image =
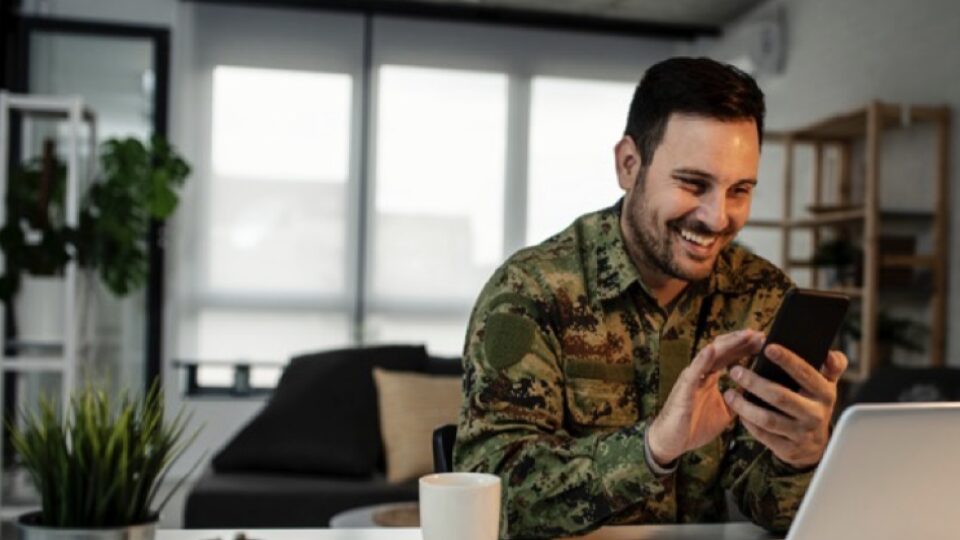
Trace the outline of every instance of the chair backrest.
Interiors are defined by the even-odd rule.
[[[960,369],[952,368],[908,368],[887,366],[876,370],[853,397],[852,403],[928,402],[947,401],[960,401]]]
[[[433,431],[432,441],[434,468],[435,473],[453,472],[453,451],[454,443],[456,438],[457,426],[453,424],[448,424],[439,427]]]

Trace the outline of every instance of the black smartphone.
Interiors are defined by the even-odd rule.
[[[754,371],[762,377],[796,392],[800,390],[799,384],[785,371],[765,356],[766,345],[778,344],[795,353],[816,369],[820,370],[839,331],[849,306],[850,301],[849,297],[835,293],[814,290],[793,288],[787,292],[779,308],[772,326],[754,364]],[[744,397],[753,403],[772,410],[777,409],[750,392],[744,391]]]

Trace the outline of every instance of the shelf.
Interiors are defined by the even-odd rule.
[[[64,412],[69,405],[71,393],[77,386],[81,371],[80,345],[97,333],[96,310],[83,310],[86,291],[93,292],[79,268],[77,261],[68,261],[63,279],[64,293],[72,295],[63,306],[63,332],[48,340],[22,340],[18,342],[3,340],[0,358],[0,374],[18,374],[20,379],[28,378],[33,374],[51,374],[62,380],[57,392],[51,389],[49,397],[57,402],[57,411]],[[63,124],[57,126],[57,131],[64,140],[65,182],[63,187],[65,195],[64,222],[68,224],[79,223],[79,202],[84,183],[95,181],[96,160],[82,160],[83,155],[97,156],[96,115],[85,105],[81,96],[17,95],[0,89],[0,116],[6,119],[13,115],[22,119],[35,118],[65,120]],[[21,493],[29,483],[16,470],[0,467],[0,506],[4,516],[15,516],[38,506],[36,497],[28,497]],[[7,151],[12,135],[10,121],[0,124],[0,187],[7,190],[11,161],[20,160],[19,156],[12,157]],[[14,403],[0,404],[0,410],[4,415],[15,414]],[[8,448],[0,448],[0,454],[8,453]]]
[[[861,208],[856,209],[824,212],[812,217],[790,219],[770,220],[761,219],[748,221],[746,226],[765,228],[794,228],[817,227],[854,222],[863,221],[866,212]]]
[[[934,219],[934,213],[929,211],[902,209],[880,209],[880,216],[881,220],[932,222]],[[809,213],[817,216],[831,213],[857,211],[863,211],[862,205],[809,205],[805,208]]]
[[[910,221],[919,222],[934,222],[935,216],[933,212],[918,211],[910,210],[881,210],[880,215],[882,221],[895,221],[906,222]]]
[[[858,269],[868,286],[843,286],[826,289],[848,295],[861,305],[863,334],[859,361],[851,365],[844,380],[861,381],[883,360],[878,354],[878,319],[883,310],[902,303],[919,301],[928,305],[930,313],[929,362],[933,367],[945,364],[946,325],[948,276],[946,266],[949,254],[949,150],[951,146],[950,108],[942,105],[925,106],[886,103],[875,100],[860,107],[793,129],[767,133],[769,140],[783,144],[783,181],[781,219],[751,220],[746,225],[776,230],[782,238],[780,256],[784,269],[806,269],[811,284],[835,283],[840,277],[852,284],[849,268],[824,273],[817,270],[831,268],[793,255],[794,232],[810,234],[814,246],[829,239],[831,231],[858,244],[864,256]],[[889,200],[881,206],[881,180],[886,163],[885,132],[898,130],[912,139],[918,127],[933,134],[932,140],[921,145],[933,156],[932,184],[922,186],[933,205],[916,200],[917,207],[891,208],[891,204],[907,205],[908,199]],[[799,155],[813,164],[810,171],[811,197],[795,200],[797,168],[793,160]],[[797,201],[807,209],[791,216]],[[921,185],[914,177],[898,181]],[[922,238],[924,247],[921,255],[915,251]],[[921,147],[910,146],[912,153],[920,153]],[[832,180],[825,187],[824,179]]]
[[[814,217],[804,218],[792,219],[787,222],[789,227],[815,227],[853,222],[862,221],[865,216],[864,209],[857,209],[828,212],[824,212]]]
[[[10,108],[32,116],[46,117],[64,119],[69,118],[69,111],[75,107],[79,107],[83,120],[92,123],[96,121],[96,116],[91,110],[83,106],[81,97],[64,97],[6,94],[7,100]]]
[[[50,341],[40,341],[20,340],[10,339],[6,345],[8,351],[14,351],[15,353],[7,352],[8,356],[26,357],[27,358],[38,356],[50,357],[51,356],[59,356],[63,354],[63,346],[62,342]]]
[[[768,219],[753,219],[748,221],[745,225],[745,227],[766,228],[782,228],[784,225],[784,220]]]
[[[61,357],[31,357],[15,360],[6,357],[0,365],[0,369],[4,372],[61,372],[65,370],[66,364]]]
[[[271,368],[282,369],[286,367],[286,363],[281,361],[255,360],[250,360],[238,359],[234,360],[220,359],[193,359],[189,360],[185,359],[177,359],[173,361],[173,367],[186,369],[206,367],[231,368],[241,366],[252,368]]]
[[[809,228],[863,222],[866,214],[863,208],[859,206],[810,206],[807,209],[813,216],[789,219],[757,219],[748,221],[746,226],[762,228]],[[907,222],[930,223],[934,222],[934,214],[929,212],[906,210],[881,210],[879,216],[881,222]]]
[[[933,269],[937,261],[933,256],[927,255],[896,255],[890,254],[888,255],[881,255],[880,260],[881,266],[888,268],[918,268]]]
[[[928,301],[922,297],[929,296],[933,291],[927,286],[920,285],[912,287],[882,287],[878,290],[883,299],[894,299],[897,303],[910,302],[915,302],[919,300]],[[855,299],[863,298],[865,290],[861,287],[850,285],[841,285],[832,287],[817,287],[814,289],[823,291],[843,294]]]
[[[832,212],[856,210],[862,209],[862,205],[833,205],[822,204],[818,205],[807,205],[806,209],[809,213],[817,215]]]
[[[886,255],[881,255],[880,265],[885,268],[909,268],[932,269],[937,262],[932,255],[910,255],[888,254]],[[815,264],[812,259],[790,259],[786,266],[789,268],[809,268],[832,269],[836,268],[836,265],[826,264]]]

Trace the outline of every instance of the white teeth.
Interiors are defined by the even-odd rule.
[[[702,236],[685,229],[680,229],[680,233],[683,238],[696,244],[704,247],[708,247],[712,245],[716,239],[716,237],[710,236],[711,237]]]

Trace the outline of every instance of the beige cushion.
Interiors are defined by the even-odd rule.
[[[456,423],[461,401],[461,377],[435,376],[406,372],[393,372],[374,367],[373,376],[377,389],[381,432],[386,454],[387,480],[391,482],[404,482],[433,472],[432,433],[440,425]]]

